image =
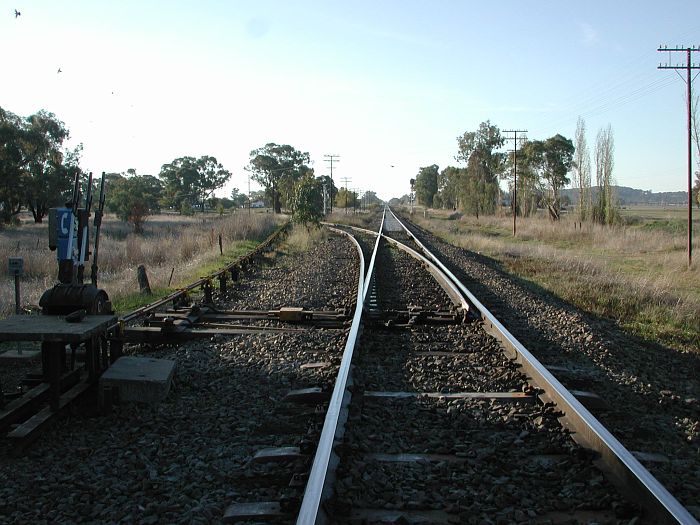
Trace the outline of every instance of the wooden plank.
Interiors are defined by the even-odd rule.
[[[4,410],[0,411],[0,430],[3,430],[10,425],[24,418],[48,395],[49,387],[48,383],[43,383],[28,391],[21,397],[7,404]]]
[[[57,342],[76,343],[85,341],[93,335],[103,332],[110,326],[117,322],[117,317],[110,315],[102,315],[86,316],[82,321],[75,323],[65,322],[65,316],[59,316],[39,315],[35,316],[21,315],[14,315],[0,321],[0,341],[34,341]]]
[[[92,385],[84,381],[76,385],[60,397],[58,411],[52,411],[50,407],[46,407],[8,434],[8,438],[16,441],[20,448],[26,446],[37,438],[44,429],[61,416],[61,411],[69,404],[74,401],[88,390]]]
[[[46,399],[49,393],[50,385],[43,382],[28,391],[21,397],[10,402],[6,406],[0,413],[0,430],[4,430],[8,426],[29,416],[32,411],[36,410],[37,406]],[[69,386],[73,386],[79,379],[80,370],[77,369],[63,374],[61,381],[62,388]]]

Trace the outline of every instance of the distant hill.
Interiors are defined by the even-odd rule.
[[[657,205],[680,205],[687,204],[687,192],[683,191],[671,192],[663,192],[655,193],[649,190],[640,190],[627,187],[613,186],[616,198],[621,205],[632,205],[636,204]],[[561,190],[561,197],[567,196],[575,204],[578,200],[579,190],[575,188],[568,188]],[[594,199],[599,189],[596,185],[592,190]]]

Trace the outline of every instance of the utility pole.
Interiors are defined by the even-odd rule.
[[[527,130],[504,130],[503,133],[513,133],[514,135],[512,139],[514,142],[513,156],[514,164],[514,185],[512,199],[511,198],[513,209],[513,236],[516,236],[516,223],[517,201],[517,146],[518,142],[517,135],[519,133],[527,133]],[[507,136],[506,140],[511,140],[511,138]]]
[[[688,130],[687,177],[688,198],[687,229],[687,252],[688,268],[692,263],[692,85],[691,70],[700,69],[700,64],[692,64],[692,53],[696,53],[700,52],[700,47],[681,47],[669,48],[665,46],[657,48],[659,52],[669,52],[669,62],[665,64],[660,64],[657,69],[672,69],[676,71],[686,69],[687,99],[687,126]],[[671,52],[686,52],[686,64],[681,64],[671,65],[670,60]]]
[[[348,194],[350,190],[349,189],[348,183],[349,183],[351,179],[347,177],[345,177],[341,179],[345,185],[344,187],[345,189],[345,214],[349,213],[348,212],[347,207],[348,209]]]
[[[333,188],[333,166],[334,162],[339,162],[340,156],[336,154],[330,154],[329,156],[327,153],[324,157],[324,162],[330,163],[329,164],[330,169],[331,187],[330,191],[331,195],[330,204],[330,210],[332,214],[333,208],[333,196],[332,192]]]

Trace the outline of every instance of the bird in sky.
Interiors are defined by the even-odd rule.
[[[57,71],[57,75],[58,74],[62,73],[62,71],[60,67],[59,67]]]
[[[20,13],[16,8],[14,11],[15,14],[15,18],[19,17],[21,15],[21,11]]]

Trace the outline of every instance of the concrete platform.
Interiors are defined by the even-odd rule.
[[[111,388],[114,393],[116,389],[118,401],[127,402],[136,401],[150,403],[158,403],[166,398],[170,388],[175,369],[175,361],[163,359],[157,359],[144,357],[122,356],[103,373],[99,380],[99,386],[101,393],[107,388]]]

